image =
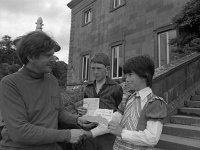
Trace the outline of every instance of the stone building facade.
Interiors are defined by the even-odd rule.
[[[172,19],[182,8],[188,0],[72,0],[67,6],[72,9],[71,16],[71,24],[70,43],[69,52],[68,75],[68,79],[67,84],[82,84],[80,83],[91,81],[92,79],[89,60],[96,52],[103,52],[109,55],[111,63],[111,68],[109,74],[110,77],[114,79],[119,79],[123,78],[122,68],[124,61],[131,57],[143,54],[149,54],[153,59],[157,68],[161,67],[171,62],[179,57],[173,50],[173,46],[169,45],[170,40],[178,36],[178,33],[175,27],[172,23]]]

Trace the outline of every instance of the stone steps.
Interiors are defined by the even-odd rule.
[[[200,91],[195,91],[195,95],[200,95]]]
[[[200,148],[200,140],[196,139],[187,138],[176,136],[169,135],[165,134],[162,134],[160,140],[157,145],[156,147],[166,150],[199,150]]]
[[[185,104],[186,107],[199,108],[200,108],[200,101],[186,101]]]
[[[187,107],[183,107],[179,109],[178,108],[178,113],[182,115],[194,116],[198,116],[199,118],[200,114],[200,108],[195,108]]]
[[[168,123],[164,125],[162,133],[164,134],[176,136],[188,138],[199,139],[200,141],[200,127],[193,126],[187,125],[185,125],[177,124]]]
[[[184,107],[178,109],[177,114],[170,117],[169,119],[169,123],[166,123],[163,127],[162,135],[161,136],[160,140],[156,146],[154,147],[159,148],[166,150],[200,150],[200,91],[195,91],[195,95],[191,96],[189,101],[184,102]]]
[[[190,101],[200,101],[200,95],[193,95],[192,97],[191,95]]]
[[[196,126],[200,127],[200,117],[189,116],[181,115],[174,115],[170,117],[170,123],[178,124],[187,125]]]

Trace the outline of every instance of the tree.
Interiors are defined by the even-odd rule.
[[[5,63],[1,63],[0,66],[0,81],[2,77],[3,79],[4,76],[8,75],[8,68],[9,64]]]
[[[190,0],[190,1],[186,3],[181,12],[172,19],[174,20],[172,20],[179,32],[179,36],[175,39],[173,39],[170,43],[177,46],[177,51],[179,51],[181,53],[189,53],[193,51],[200,51],[200,45],[199,47],[200,39],[200,0]]]
[[[13,44],[13,42],[10,36],[8,35],[4,35],[0,41],[0,79],[6,75],[8,75],[8,74],[16,72],[21,66],[21,64],[19,60],[16,52],[15,47]]]
[[[17,56],[16,49],[15,51],[15,46],[14,46],[10,36],[6,35],[4,36],[3,36],[1,41],[0,42],[0,64],[3,63],[7,63],[11,65],[12,64],[20,64],[20,62]]]
[[[65,85],[67,81],[67,64],[63,61],[56,61],[53,65],[52,69],[52,73],[58,80],[60,86],[65,86]]]

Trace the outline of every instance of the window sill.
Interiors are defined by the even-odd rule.
[[[90,22],[83,24],[82,27],[86,26],[92,22],[91,20]]]
[[[110,12],[112,12],[124,6],[126,4],[123,4],[115,8],[111,8]]]

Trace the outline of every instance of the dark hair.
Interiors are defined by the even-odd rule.
[[[123,70],[124,74],[130,73],[134,72],[139,76],[146,79],[146,82],[147,86],[151,87],[152,85],[152,80],[155,70],[154,63],[152,59],[147,55],[140,55],[142,56],[138,56],[128,59],[123,66]]]
[[[102,53],[98,53],[96,54],[95,54],[91,60],[91,63],[97,63],[105,65],[106,67],[111,65],[110,64],[109,58],[106,54]]]
[[[22,37],[19,41],[19,45],[17,47],[17,52],[20,59],[22,63],[26,65],[28,62],[28,57],[32,58],[33,57],[37,57],[44,53],[51,51],[53,48],[55,52],[60,50],[60,46],[58,45],[56,41],[55,41],[49,36],[45,33],[41,31],[33,31],[23,36]]]

